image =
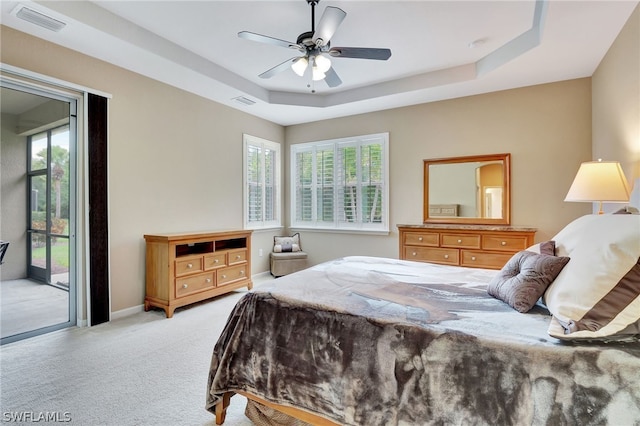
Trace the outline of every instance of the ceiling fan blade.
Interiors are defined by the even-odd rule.
[[[327,44],[339,26],[346,16],[346,12],[339,8],[330,6],[326,7],[315,31],[313,35],[313,40],[315,44],[320,39],[322,40],[321,45],[323,46]]]
[[[342,81],[337,74],[333,68],[332,66],[325,74],[325,81],[329,87],[336,87],[343,83],[342,82]]]
[[[387,60],[391,55],[391,50],[384,48],[369,48],[347,47],[332,47],[328,52],[332,57],[355,58],[362,59]]]
[[[298,44],[291,42],[259,34],[247,31],[242,31],[238,33],[238,37],[249,40],[259,42],[290,48],[300,50],[301,48]]]
[[[270,78],[279,73],[285,70],[290,67],[293,62],[298,59],[298,57],[294,57],[285,61],[266,71],[259,75],[259,77],[265,79]]]

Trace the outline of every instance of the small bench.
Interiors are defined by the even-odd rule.
[[[307,266],[307,253],[300,251],[294,252],[270,252],[270,270],[272,275],[276,278],[282,276],[305,269]]]

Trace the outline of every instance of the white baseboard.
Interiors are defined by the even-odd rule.
[[[144,310],[144,306],[143,304],[132,307],[123,309],[118,311],[112,312],[111,313],[110,317],[110,321],[122,318],[136,314],[143,311]]]
[[[271,277],[270,271],[265,271],[260,273],[254,274],[252,276],[252,280],[258,280],[266,278]]]
[[[144,310],[144,303],[133,307],[120,310],[119,311],[111,312],[110,321],[122,318],[136,314]],[[272,277],[269,271],[264,272],[252,275],[252,280],[256,280],[258,281],[266,279],[271,279]]]

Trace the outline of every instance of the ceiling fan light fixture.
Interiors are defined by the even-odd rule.
[[[315,57],[315,67],[323,73],[326,73],[331,67],[331,60],[326,56],[320,54]]]
[[[298,75],[302,77],[308,65],[308,60],[304,57],[300,57],[292,63],[291,67],[294,72]]]
[[[311,30],[300,34],[295,43],[284,40],[247,31],[238,31],[238,37],[245,39],[296,50],[304,56],[292,57],[258,75],[259,78],[268,79],[290,67],[298,76],[303,77],[310,72],[313,81],[324,80],[331,89],[343,83],[332,66],[332,58],[336,57],[381,60],[387,60],[391,55],[391,49],[381,48],[343,47],[335,48],[330,48],[330,40],[346,16],[346,12],[337,7],[327,5],[316,29],[314,9],[320,0],[306,0],[311,6]]]

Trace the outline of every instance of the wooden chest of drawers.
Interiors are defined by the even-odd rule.
[[[426,225],[398,225],[400,249],[400,259],[451,265],[492,269],[501,269],[504,265],[515,253],[533,245],[536,229],[505,226],[424,224]]]
[[[180,234],[145,235],[146,247],[146,294],[144,306],[146,312],[153,306],[164,309],[167,318],[171,318],[176,308],[203,300],[246,286],[252,289],[250,258],[251,260],[251,231],[244,230]]]

